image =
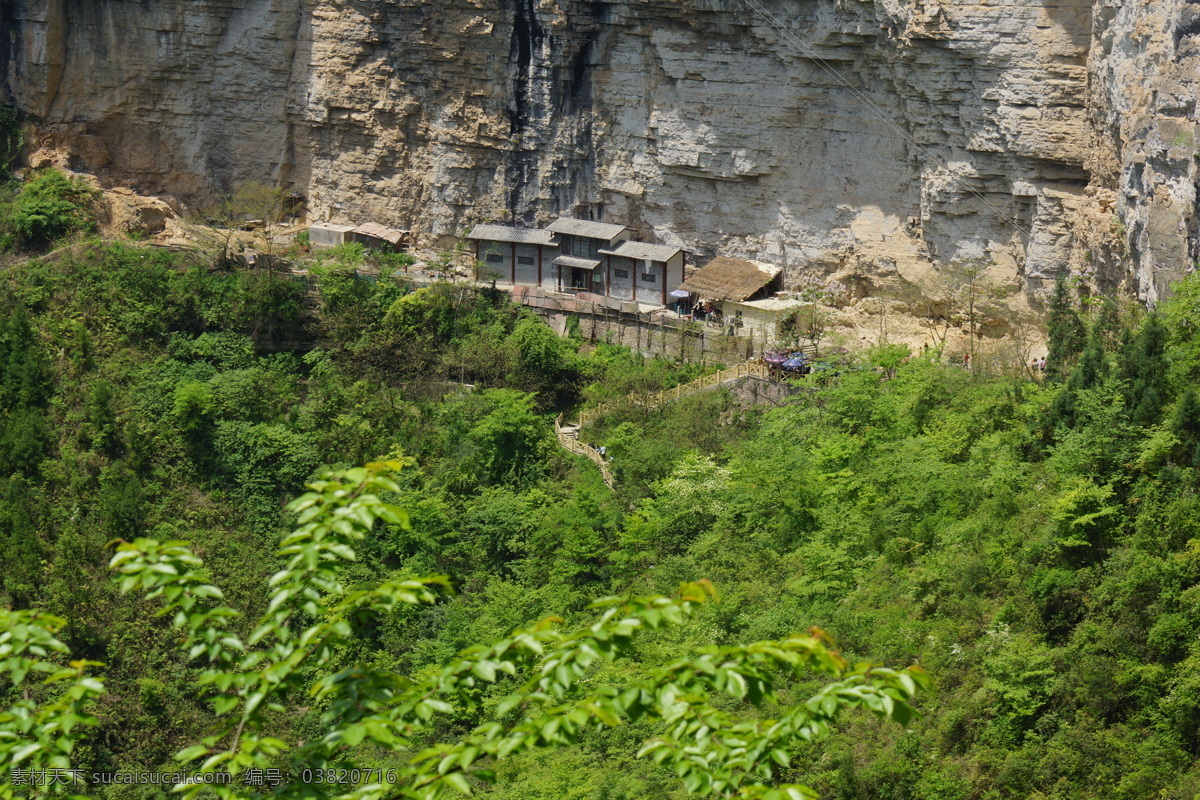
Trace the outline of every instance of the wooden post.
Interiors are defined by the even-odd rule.
[[[537,246],[537,286],[541,287],[543,283],[543,245],[539,244]]]
[[[605,296],[611,296],[611,283],[612,279],[611,260],[611,254],[605,255],[606,268]]]
[[[516,263],[517,259],[516,242],[511,243],[511,260],[510,265],[511,283],[514,287],[516,284]]]
[[[667,263],[662,261],[662,303],[665,309],[667,305]]]

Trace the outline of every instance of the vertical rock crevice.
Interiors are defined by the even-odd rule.
[[[0,104],[11,104],[14,100],[14,92],[10,77],[10,71],[15,64],[15,53],[19,53],[21,49],[20,35],[23,29],[15,23],[15,9],[13,3],[5,2],[0,4]]]
[[[535,54],[541,62],[544,34],[533,5],[533,0],[514,0],[511,47],[509,57],[512,73],[512,101],[510,131],[513,151],[509,166],[507,210],[514,220],[528,222],[527,190],[536,184],[538,125],[550,123],[538,96],[545,80],[545,64],[535,63]]]
[[[594,202],[592,175],[596,168],[592,137],[593,113],[590,80],[606,11],[604,2],[582,3],[566,0],[551,7],[533,0],[514,0],[509,58],[513,91],[510,109],[511,152],[505,168],[507,216],[517,223],[532,224],[558,213],[566,213]]]
[[[540,51],[543,43],[544,33],[533,6],[533,0],[515,0],[514,7],[510,60],[513,68],[513,109],[511,134],[518,138],[529,128],[532,118],[540,112],[535,106],[536,99],[530,94],[539,82],[534,57],[535,50]]]

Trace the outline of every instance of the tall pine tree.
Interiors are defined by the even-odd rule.
[[[49,437],[43,409],[49,393],[49,381],[28,316],[19,308],[8,319],[0,322],[0,477],[7,477],[15,473],[31,474],[44,456]]]
[[[1047,361],[1047,372],[1050,378],[1057,381],[1064,380],[1070,373],[1071,367],[1083,352],[1087,342],[1086,329],[1075,308],[1074,301],[1064,279],[1061,275],[1057,280],[1048,315],[1049,343]]]
[[[1181,398],[1172,421],[1172,431],[1179,442],[1175,461],[1182,466],[1190,466],[1200,468],[1200,399],[1194,389],[1189,387]]]
[[[1150,314],[1135,338],[1125,343],[1121,351],[1119,376],[1126,382],[1125,397],[1131,420],[1137,425],[1147,427],[1159,423],[1163,406],[1168,398],[1167,365],[1165,357],[1167,341],[1167,333],[1157,314]]]
[[[1073,429],[1077,424],[1078,396],[1081,391],[1096,388],[1108,375],[1108,366],[1104,351],[1098,343],[1092,342],[1087,345],[1077,366],[1070,374],[1069,380],[1056,396],[1051,406],[1047,419],[1050,429],[1062,426]]]

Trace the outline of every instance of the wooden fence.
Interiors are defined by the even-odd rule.
[[[597,465],[605,482],[610,488],[614,488],[614,478],[610,466],[597,448],[578,441],[577,436],[577,429],[564,429],[562,422],[563,417],[561,413],[556,420],[555,425],[556,436],[560,445],[571,452],[588,458]]]

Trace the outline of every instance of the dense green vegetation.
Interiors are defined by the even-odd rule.
[[[215,711],[215,732],[175,756],[203,780],[166,779],[187,797],[306,799],[334,794],[345,800],[379,800],[388,796],[430,800],[471,794],[471,782],[493,783],[496,765],[511,757],[577,744],[583,737],[634,723],[654,731],[637,754],[672,770],[690,792],[748,800],[813,800],[818,796],[806,785],[781,782],[795,745],[821,738],[845,709],[863,709],[905,725],[914,718],[910,698],[929,678],[918,666],[899,671],[871,664],[851,665],[829,649],[820,631],[745,646],[705,647],[649,669],[625,670],[616,684],[595,681],[598,666],[635,655],[635,644],[649,632],[679,625],[714,593],[707,582],[682,584],[677,597],[607,598],[592,604],[599,618],[577,632],[562,631],[553,619],[537,622],[503,639],[469,648],[450,663],[411,679],[346,644],[404,606],[436,603],[435,587],[448,585],[444,577],[387,580],[377,586],[348,591],[341,572],[356,559],[354,548],[381,524],[408,529],[406,512],[381,498],[401,492],[390,476],[403,468],[399,462],[378,462],[363,468],[329,473],[288,506],[300,525],[281,544],[282,569],[270,580],[269,603],[247,639],[240,634],[238,610],[223,604],[221,589],[209,583],[202,560],[183,543],[141,538],[120,544],[112,561],[123,591],[139,590],[158,603],[184,639],[181,646],[203,668],[196,681]],[[63,689],[44,700],[22,698],[0,717],[0,762],[20,765],[26,775],[69,766],[73,746],[98,719],[86,711],[90,700],[103,699],[104,686],[87,671],[100,664],[76,660],[66,667],[45,658],[69,650],[55,635],[63,620],[41,613],[1,611],[7,671],[18,686],[25,675],[44,672]],[[324,711],[306,738],[290,741],[276,737],[277,717],[299,698],[313,698]],[[831,678],[807,699],[795,698],[793,683],[816,672]],[[743,702],[762,712],[747,721],[736,707]],[[114,783],[91,773],[92,784]],[[11,797],[4,780],[0,796]]]
[[[41,248],[72,233],[92,231],[96,225],[90,206],[96,192],[86,184],[82,178],[68,177],[56,170],[48,169],[37,173],[26,183],[0,183],[0,253],[16,248],[31,249]],[[4,167],[0,164],[0,179],[4,178]]]
[[[375,527],[343,580],[354,587],[433,574],[449,575],[456,594],[431,605],[399,606],[341,644],[340,658],[428,677],[463,649],[555,613],[572,626],[590,621],[589,601],[604,595],[671,593],[681,582],[709,578],[723,594],[680,625],[640,639],[628,657],[596,668],[595,680],[615,683],[697,647],[782,638],[816,625],[833,633],[847,659],[923,665],[937,682],[917,703],[922,716],[904,728],[850,716],[825,742],[797,748],[784,780],[802,776],[826,797],[879,799],[1189,797],[1200,791],[1200,644],[1200,506],[1196,494],[1200,454],[1200,282],[1190,278],[1157,316],[1078,302],[1065,284],[1055,300],[1053,370],[1047,384],[991,378],[920,359],[896,366],[891,351],[879,353],[890,371],[850,370],[825,387],[807,386],[783,407],[738,408],[726,393],[699,394],[651,413],[630,403],[588,431],[613,454],[618,490],[610,491],[590,464],[553,446],[550,419],[563,408],[687,381],[697,368],[643,360],[617,348],[561,338],[499,294],[443,284],[417,290],[389,277],[367,281],[333,264],[320,272],[317,298],[286,276],[218,271],[149,249],[97,246],[11,268],[0,277],[0,526],[3,602],[64,617],[62,637],[75,657],[104,662],[108,692],[92,709],[100,722],[75,755],[85,770],[173,769],[173,754],[213,731],[213,713],[196,692],[197,667],[180,657],[178,636],[149,602],[117,592],[107,568],[113,538],[191,540],[231,604],[252,620],[265,610],[264,582],[281,564],[268,554],[294,522],[282,509],[320,471],[389,457],[407,463],[389,500],[409,511],[412,527]],[[639,722],[583,737],[573,748],[498,763],[495,798],[678,798],[687,792],[670,771],[632,757],[647,730]],[[274,718],[276,737],[298,743],[312,735],[324,710],[298,698]],[[97,787],[97,797],[157,797],[149,787]],[[475,721],[467,709],[430,738],[455,735]],[[727,711],[753,717],[753,707],[730,703]]]

